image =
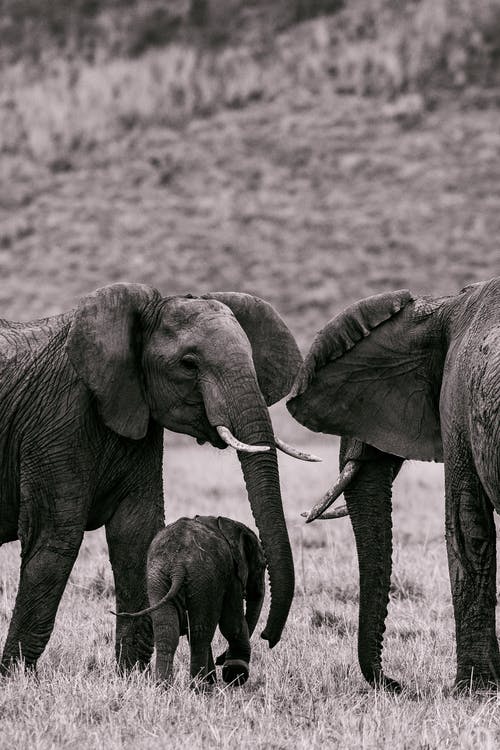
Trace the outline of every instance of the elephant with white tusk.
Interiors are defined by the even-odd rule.
[[[33,668],[51,634],[59,602],[79,549],[84,531],[104,525],[115,582],[117,611],[134,611],[146,607],[146,554],[151,541],[164,524],[162,467],[164,427],[224,449],[231,440],[238,451],[248,495],[266,556],[272,590],[270,610],[263,636],[272,647],[279,641],[295,590],[293,563],[283,512],[274,435],[267,407],[287,394],[302,360],[294,339],[283,320],[269,304],[248,294],[230,293],[162,297],[156,289],[139,284],[121,283],[106,286],[83,298],[76,310],[29,324],[0,321],[0,461],[1,465],[0,544],[20,538],[22,561],[19,588],[0,667],[5,673],[20,657]],[[150,617],[135,620],[118,619],[116,633],[116,656],[123,669],[148,663],[154,643]]]
[[[500,277],[488,281],[467,286],[455,295],[440,298],[414,297],[407,289],[378,295],[357,302],[327,324],[317,336],[298,375],[287,406],[296,420],[313,430],[342,436],[339,464],[351,474],[348,483],[341,482],[356,540],[360,575],[360,599],[358,653],[361,669],[368,682],[399,690],[399,684],[383,674],[381,657],[391,573],[392,531],[391,491],[404,459],[445,461],[446,542],[456,627],[457,663],[456,686],[500,684],[500,655],[495,629],[496,576],[496,540],[493,510],[500,512]],[[321,516],[337,493],[333,492],[309,512],[308,521]]]

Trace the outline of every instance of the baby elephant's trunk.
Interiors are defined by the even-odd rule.
[[[169,591],[157,602],[153,605],[147,608],[134,613],[124,612],[113,612],[111,613],[119,617],[124,617],[133,618],[143,616],[152,613],[174,597],[179,591],[184,581],[184,570],[180,569],[175,571],[172,576],[172,582]]]

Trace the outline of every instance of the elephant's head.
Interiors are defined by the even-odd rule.
[[[292,415],[309,429],[359,439],[383,451],[403,457],[424,460],[442,460],[442,448],[439,411],[439,400],[446,349],[443,315],[447,300],[415,299],[408,290],[403,290],[367,298],[351,306],[325,326],[318,334],[295,381],[287,406]]]
[[[215,293],[202,296],[163,297],[153,288],[136,284],[115,284],[103,288],[84,298],[74,314],[66,344],[67,354],[76,372],[93,394],[102,420],[112,430],[125,438],[140,440],[145,438],[150,418],[171,430],[188,434],[219,447],[226,447],[220,435],[237,446],[252,509],[266,554],[271,584],[271,608],[263,636],[273,645],[279,640],[292,601],[294,584],[293,563],[283,514],[273,431],[267,407],[287,394],[302,360],[294,339],[286,325],[270,305],[253,296],[236,293]]]

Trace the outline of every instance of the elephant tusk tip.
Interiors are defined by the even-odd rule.
[[[308,453],[304,453],[300,458],[304,461],[311,462],[322,462],[323,460],[322,458],[313,454]]]
[[[315,520],[315,517],[310,517],[310,516],[309,512],[305,511],[300,514],[300,515],[306,519],[306,523],[310,523],[311,521]]]
[[[303,461],[312,462],[320,462],[323,460],[317,456],[298,449],[288,444],[279,438],[280,437],[275,436],[275,444],[277,448],[286,454]]]

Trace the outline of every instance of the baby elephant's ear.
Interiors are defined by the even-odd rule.
[[[248,568],[247,595],[247,599],[258,598],[263,598],[265,591],[265,577],[266,561],[261,544],[256,534],[250,528],[245,528],[242,534],[243,545]]]
[[[83,298],[74,313],[66,343],[66,353],[76,372],[95,397],[101,417],[106,425],[121,436],[138,439],[146,435],[149,419],[149,411],[143,391],[140,364],[142,336],[142,324],[141,315],[149,304],[160,298],[159,292],[145,285],[120,283],[106,286]]]
[[[219,517],[217,520],[218,527],[231,548],[231,552],[235,566],[236,574],[242,585],[244,590],[246,589],[248,574],[248,565],[245,550],[245,543],[243,531],[245,527],[241,524],[225,517]]]

